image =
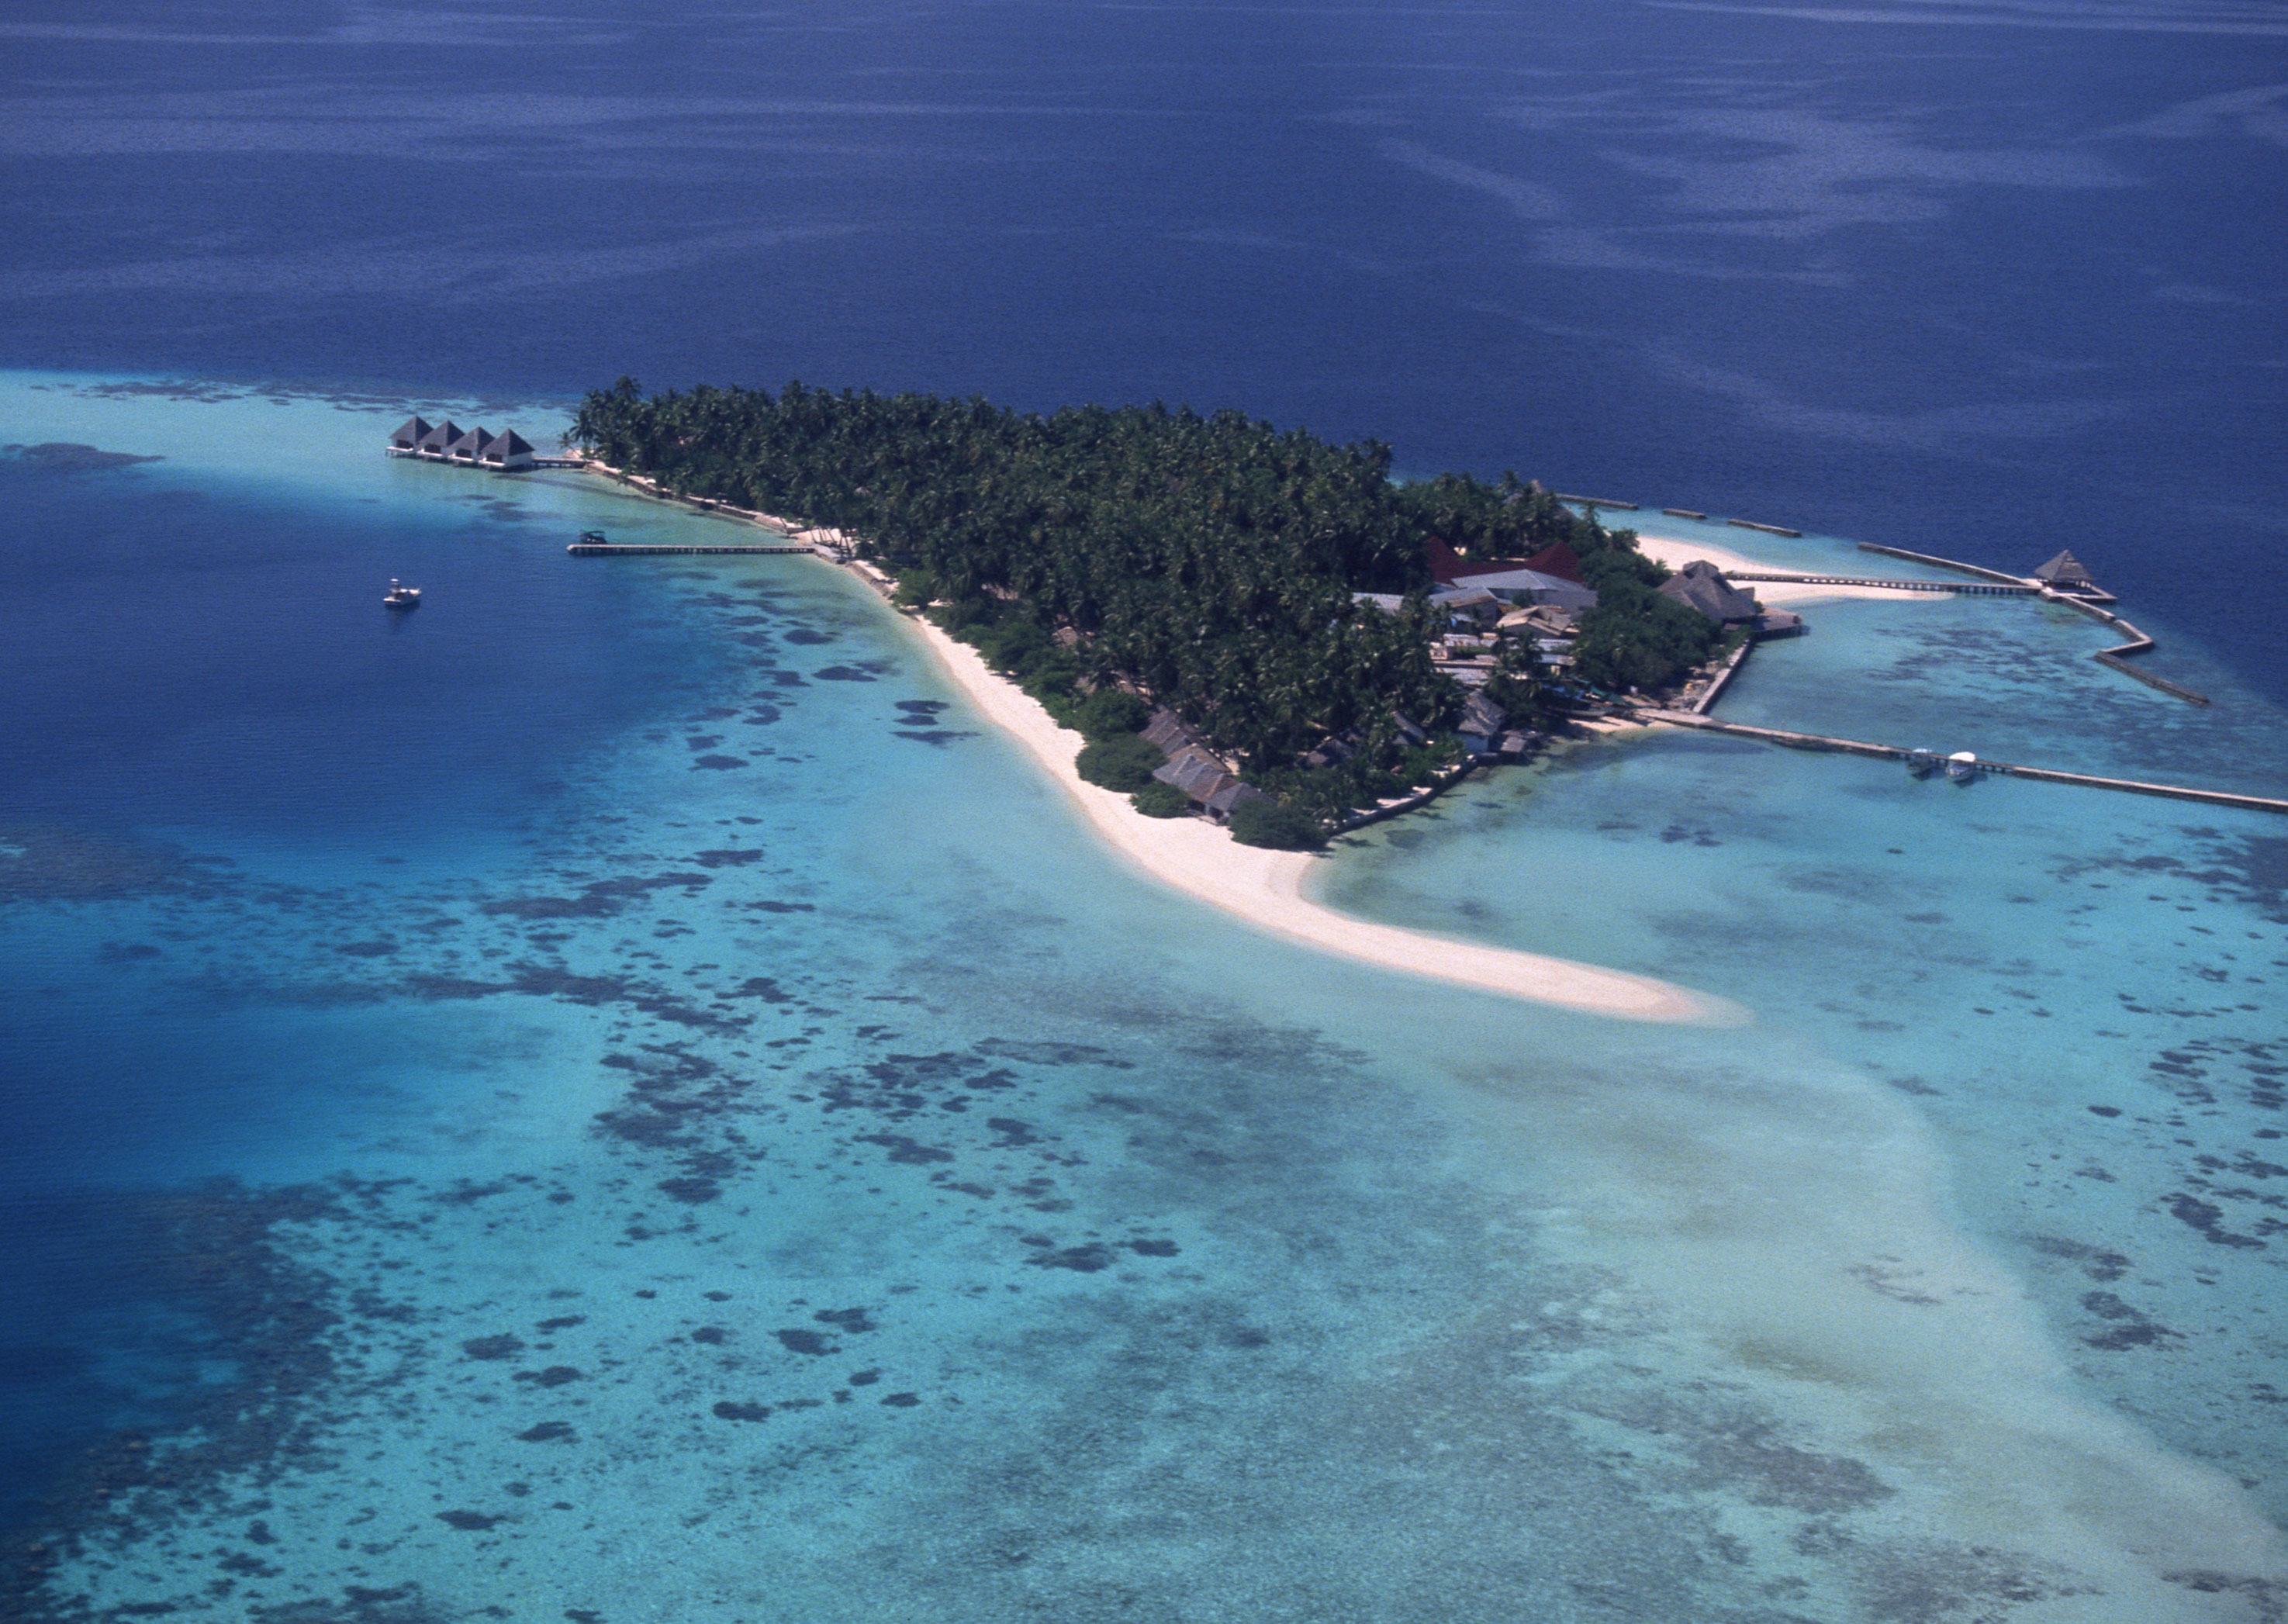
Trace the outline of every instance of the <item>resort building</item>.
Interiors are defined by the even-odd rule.
[[[1249,801],[1267,801],[1273,798],[1243,781],[1173,710],[1164,709],[1152,717],[1142,736],[1163,749],[1170,758],[1151,775],[1181,790],[1219,821],[1226,820],[1236,806]]]
[[[2062,550],[2034,571],[2034,579],[2059,591],[2077,592],[2097,589],[2094,578],[2070,551]]]
[[[1595,606],[1596,593],[1578,580],[1578,558],[1563,543],[1553,544],[1527,559],[1465,560],[1441,537],[1426,538],[1425,550],[1434,579],[1444,590],[1488,592],[1509,605],[1543,604],[1562,608],[1585,609]]]
[[[400,425],[390,437],[386,448],[389,455],[450,463],[503,472],[539,466],[535,448],[512,429],[496,435],[481,426],[465,432],[449,420],[433,425],[417,415]]]

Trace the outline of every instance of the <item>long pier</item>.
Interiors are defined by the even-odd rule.
[[[691,544],[585,543],[576,542],[568,546],[568,552],[576,556],[601,556],[685,554],[783,555],[816,555],[820,550],[809,544]]]
[[[2083,786],[2247,810],[2288,814],[2288,800],[2190,787],[2120,779],[1980,759],[1974,764],[1978,773]],[[1641,708],[1633,713],[1641,719],[1751,738],[1788,748],[1903,760],[1913,752],[1904,748],[1843,738],[1724,722],[1693,712]]]
[[[1724,571],[1726,580],[1878,588],[1898,590],[1957,594],[2035,597],[2045,593],[2044,588],[2021,583],[1934,582],[1916,579],[1877,578],[1774,572]]]

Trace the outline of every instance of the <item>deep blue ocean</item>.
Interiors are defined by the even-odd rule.
[[[1812,635],[1751,665],[1728,715],[2286,796],[2288,15],[2231,0],[1428,5],[973,4],[473,7],[40,5],[0,17],[0,1617],[461,1619],[2258,1620],[2288,1604],[2282,1108],[2288,824],[2002,782],[1938,800],[1857,764],[1692,738],[1585,748],[1338,852],[1323,894],[1370,915],[1656,974],[1752,1007],[1747,1034],[1659,1033],[1418,986],[1256,937],[1113,865],[861,588],[804,559],[574,564],[578,529],[687,539],[711,526],[566,473],[504,479],[385,461],[380,440],[414,408],[554,440],[579,392],[617,378],[974,392],[1026,408],[1161,399],[1389,443],[1402,471],[1465,468],[1645,504],[1643,526],[1756,551],[1754,533],[1660,520],[1665,504],[1807,531],[1771,556],[1810,566],[1869,540],[2022,572],[2070,547],[2162,643],[2150,662],[2217,700],[2198,711],[2095,668],[2085,622],[1975,600],[1815,606]],[[429,593],[415,616],[379,609],[391,574]]]

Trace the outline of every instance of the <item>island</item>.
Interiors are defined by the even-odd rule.
[[[1394,480],[1390,448],[1374,440],[1342,446],[1227,410],[1085,406],[1027,415],[981,400],[810,389],[700,388],[651,395],[628,378],[584,397],[568,438],[600,463],[664,493],[756,513],[797,513],[886,574],[901,606],[926,615],[1085,740],[1076,771],[1149,817],[1203,816],[1259,848],[1311,850],[1338,831],[1426,798],[1482,759],[1521,758],[1552,729],[1616,696],[1657,695],[1706,670],[1753,632],[1792,629],[1711,571],[1677,574],[1639,549],[1637,539],[1513,474]]]

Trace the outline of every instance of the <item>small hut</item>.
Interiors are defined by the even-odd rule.
[[[417,415],[409,418],[393,432],[389,441],[389,449],[402,454],[409,454],[415,451],[432,431],[432,425]]]
[[[481,425],[464,433],[445,448],[445,456],[449,461],[474,464],[481,461],[484,453],[496,437]]]
[[[2096,589],[2094,578],[2070,551],[2062,550],[2034,571],[2034,579],[2059,591],[2070,592]]]
[[[1757,621],[1764,612],[1755,599],[1735,588],[1710,561],[1694,559],[1656,589],[1661,594],[1699,612],[1710,619],[1726,626]]]
[[[531,467],[536,454],[533,447],[513,430],[508,430],[493,438],[486,446],[479,460],[486,467],[500,471]]]
[[[449,419],[430,428],[417,442],[415,451],[417,456],[441,458],[446,456],[448,448],[460,439],[465,432]]]

